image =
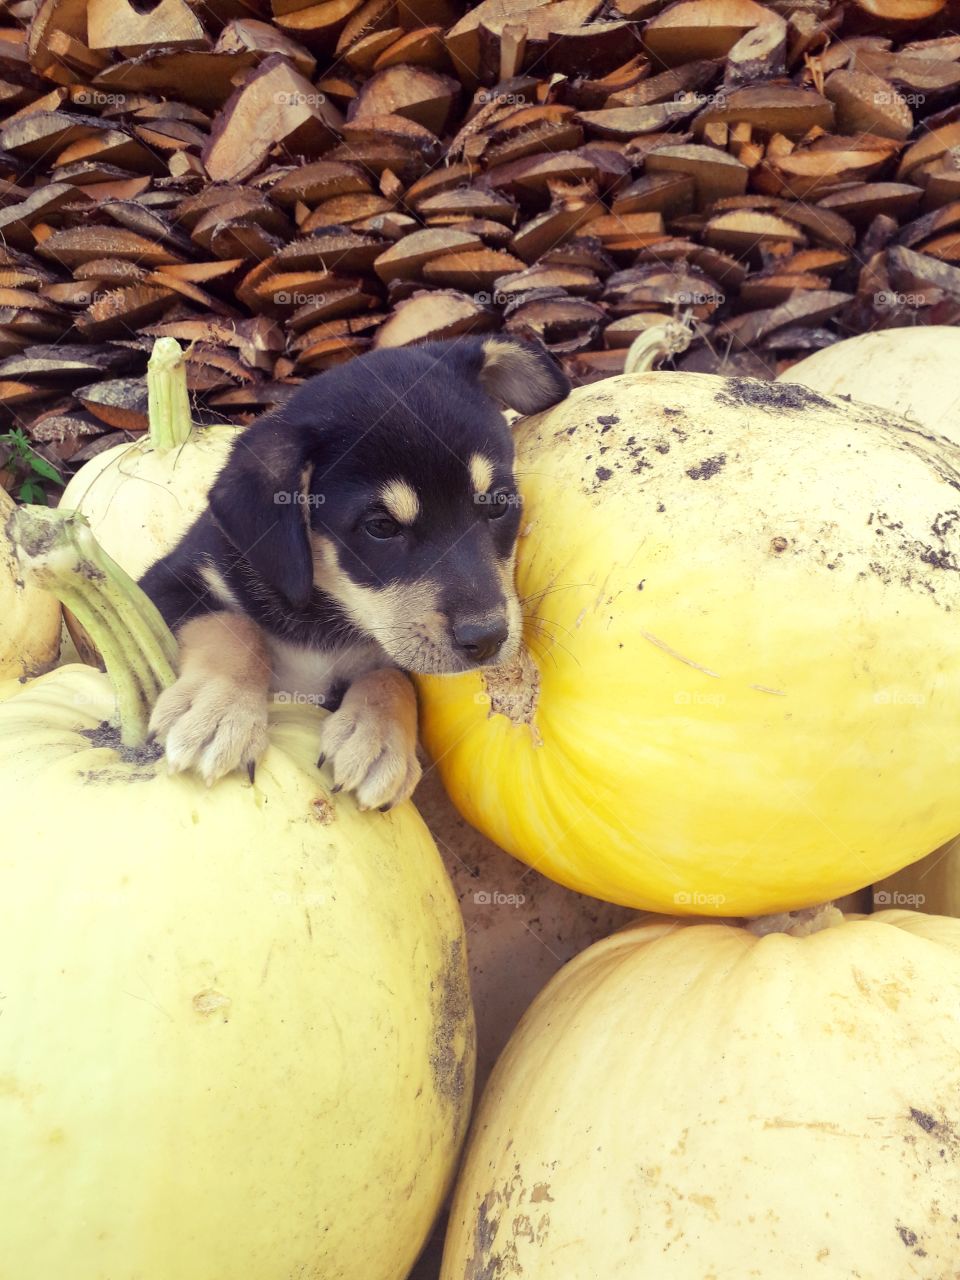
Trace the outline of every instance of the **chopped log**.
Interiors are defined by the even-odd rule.
[[[704,238],[708,244],[740,256],[749,256],[758,264],[762,263],[766,246],[769,241],[788,246],[792,250],[806,246],[808,240],[796,224],[774,214],[745,211],[728,211],[709,219],[704,229]]]
[[[163,286],[137,284],[129,287],[112,290],[96,297],[83,315],[76,317],[76,329],[92,341],[126,337],[160,318],[176,301],[176,292]]]
[[[476,295],[480,292],[491,289],[498,278],[508,272],[522,269],[524,264],[521,260],[502,250],[483,248],[462,252],[454,252],[429,260],[423,265],[422,276],[429,283],[462,289]]]
[[[93,85],[106,93],[135,91],[160,94],[180,99],[203,109],[219,109],[233,92],[235,79],[254,65],[257,57],[250,51],[219,51],[161,50],[157,52],[151,51],[130,59],[110,65],[94,78]]]
[[[399,279],[419,279],[424,265],[447,254],[482,249],[482,242],[480,237],[456,228],[438,228],[416,231],[403,238],[395,245],[387,249],[374,260],[373,267],[384,284]]]
[[[821,208],[833,210],[841,214],[852,222],[859,224],[868,223],[879,214],[887,214],[895,218],[906,216],[915,211],[923,195],[922,189],[905,183],[879,182],[859,185],[837,191],[824,197],[819,203]]]
[[[37,250],[42,257],[56,261],[69,268],[75,267],[99,258],[118,258],[151,267],[180,262],[179,256],[168,249],[130,231],[118,228],[89,226],[85,228],[71,228],[53,232],[42,241]]]
[[[146,377],[142,376],[99,381],[79,388],[74,393],[79,403],[95,418],[109,427],[124,431],[144,431],[148,426]]]
[[[650,20],[643,33],[644,45],[651,56],[661,63],[672,65],[691,59],[721,59],[750,31],[764,22],[774,21],[776,14],[751,0],[681,0]]]
[[[648,77],[639,79],[634,83],[609,95],[604,101],[607,107],[641,107],[676,100],[681,94],[692,93],[716,80],[719,70],[718,63],[710,58],[689,62]]]
[[[267,23],[253,18],[240,18],[229,22],[223,29],[214,47],[215,52],[232,52],[250,51],[262,59],[274,54],[286,57],[297,71],[308,79],[316,73],[316,59],[304,46]]]
[[[273,147],[282,145],[295,154],[314,155],[331,147],[337,139],[336,129],[343,123],[340,115],[313,86],[280,55],[270,55],[249,77],[231,98],[218,118],[202,156],[207,172],[214,181],[236,181],[248,176],[258,169]]]
[[[866,72],[837,70],[825,80],[824,93],[835,105],[838,127],[846,133],[865,133],[902,140],[908,138],[914,126],[913,115],[905,97],[888,82]]]
[[[535,338],[554,353],[565,354],[587,349],[595,343],[606,320],[606,313],[601,306],[582,298],[571,298],[559,290],[551,297],[549,290],[525,295],[507,304],[504,314],[504,329],[520,336]]]
[[[392,114],[400,115],[414,121],[439,136],[445,131],[461,92],[460,83],[449,76],[423,67],[401,65],[388,67],[376,73],[364,86],[356,100],[355,109],[351,115],[351,122]]]
[[[834,109],[832,103],[817,92],[793,85],[776,85],[754,84],[731,90],[720,95],[699,114],[694,122],[694,132],[702,131],[707,124],[715,122],[734,123],[748,123],[769,133],[779,133],[789,137],[801,137],[813,128],[830,128],[833,123]]]
[[[374,343],[377,348],[401,346],[420,341],[455,337],[463,333],[489,331],[497,327],[495,315],[487,307],[464,294],[454,290],[420,291],[398,304],[393,314],[377,331]]]
[[[647,157],[646,168],[649,173],[669,172],[686,174],[693,180],[697,207],[703,209],[713,201],[727,195],[742,194],[746,189],[750,174],[749,169],[734,157],[704,145],[692,144],[688,145],[661,147]]]
[[[774,15],[770,19],[747,31],[727,53],[724,75],[724,88],[732,88],[782,76],[786,69],[787,23],[780,17]]]
[[[158,45],[171,49],[203,49],[208,45],[207,37],[202,25],[185,0],[162,0],[147,12],[138,9],[128,0],[88,0],[86,42],[91,50],[121,50],[128,58],[143,53]]]

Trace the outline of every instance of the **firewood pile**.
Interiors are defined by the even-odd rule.
[[[665,316],[687,319],[696,335],[678,367],[773,376],[790,362],[856,331],[960,320],[960,25],[947,0],[679,0],[485,0],[469,9],[459,0],[66,0],[65,0],[0,0],[0,431],[19,426],[42,456],[72,466],[146,424],[145,362],[154,337],[168,334],[189,345],[190,385],[199,420],[244,421],[283,399],[295,382],[374,347],[496,329],[540,337],[579,382],[621,372],[631,340]]]

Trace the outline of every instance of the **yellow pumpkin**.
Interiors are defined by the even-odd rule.
[[[99,557],[60,541],[46,558],[49,573],[75,575],[71,602],[81,610],[95,589],[100,614],[113,612],[107,636],[88,622],[120,691],[123,725],[111,725],[114,701],[107,675],[80,664],[55,670],[0,706],[0,781],[4,836],[0,849],[2,1031],[0,1039],[0,1272],[5,1277],[82,1280],[286,1280],[301,1276],[402,1280],[414,1262],[449,1185],[470,1110],[475,1047],[462,922],[432,839],[411,804],[385,815],[363,813],[314,766],[322,712],[289,703],[273,706],[269,745],[252,786],[232,775],[209,790],[191,775],[169,775],[142,736],[144,693],[170,677],[163,657],[170,647],[144,597]]]
[[[738,925],[647,918],[591,948],[567,965],[533,1003],[494,1070],[475,1118],[450,1217],[441,1280],[488,1277],[530,1280],[592,1280],[607,1277],[707,1280],[815,1276],[869,1280],[948,1280],[960,1264],[960,922],[898,910],[839,922],[803,938],[774,933],[761,937]]]
[[[420,680],[423,736],[456,806],[496,844],[572,889],[622,904],[684,914],[758,914],[805,906],[849,892],[921,856],[960,830],[960,667],[955,659],[960,590],[960,523],[954,517],[960,466],[948,443],[865,406],[823,398],[799,387],[697,374],[660,372],[614,378],[575,390],[561,406],[517,424],[518,469],[524,507],[516,577],[525,612],[525,643],[520,659],[508,667]]]
[[[61,610],[58,599],[31,582],[25,581],[18,565],[5,527],[16,506],[6,491],[0,487],[0,690],[13,691],[18,680],[43,672],[55,663],[59,652],[61,628]]]
[[[61,495],[60,508],[83,513],[101,546],[132,578],[139,578],[146,569],[174,546],[206,506],[207,493],[241,428],[228,425],[195,426],[191,420],[185,368],[180,347],[173,337],[156,340],[147,369],[149,429],[141,439],[112,447],[90,459],[72,478]],[[66,610],[66,625],[84,660],[98,666],[101,657],[70,610]]]
[[[956,445],[960,445],[960,406],[953,390],[960,361],[960,329],[945,324],[880,330],[851,337],[804,358],[779,375],[778,381],[799,384],[822,394],[849,396],[864,403],[878,406],[949,438]]]

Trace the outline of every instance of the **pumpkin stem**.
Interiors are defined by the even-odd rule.
[[[193,427],[186,378],[186,368],[180,344],[173,337],[160,337],[155,341],[148,364],[147,373],[149,436],[150,445],[157,451],[162,453],[181,446],[189,440]]]
[[[176,641],[157,610],[141,589],[98,545],[85,517],[79,513],[29,505],[18,508],[8,520],[7,530],[21,567],[73,612],[92,637],[103,658],[116,695],[122,743],[135,750],[147,741],[150,711],[161,691],[175,681]]]
[[[689,347],[693,335],[687,323],[679,320],[669,320],[660,325],[655,325],[645,330],[636,337],[629,348],[624,367],[624,374],[646,373],[653,370],[662,359],[672,354],[679,354]]]

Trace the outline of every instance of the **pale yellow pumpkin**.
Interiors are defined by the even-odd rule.
[[[501,847],[574,890],[628,905],[681,913],[753,915],[808,905],[847,893],[923,855],[960,830],[960,665],[956,660],[956,620],[960,611],[960,523],[955,518],[960,461],[948,443],[871,408],[818,396],[799,387],[693,374],[659,372],[611,379],[575,390],[561,406],[517,424],[518,469],[524,506],[516,575],[526,617],[523,659],[510,667],[420,680],[423,737],[460,812]]]
[[[949,1280],[960,1264],[960,922],[899,911],[841,922],[805,937],[755,934],[737,925],[648,918],[581,953],[550,982],[525,1016],[495,1069],[475,1118],[452,1208],[441,1279],[475,1280],[745,1280],[823,1276],[835,1280]]]
[[[80,664],[52,671],[0,706],[0,776],[4,833],[0,848],[0,1009],[0,1276],[37,1280],[287,1280],[299,1276],[403,1280],[415,1260],[449,1185],[470,1111],[475,1039],[462,922],[431,836],[411,804],[386,814],[363,814],[315,765],[322,712],[303,705],[277,704],[270,714],[270,744],[252,786],[232,775],[208,790],[193,775],[170,775],[142,736],[149,691],[169,681],[170,636],[134,585],[97,580],[107,562],[64,543],[47,558],[79,609],[96,593],[112,634],[91,627],[120,693],[123,721],[117,729],[109,677]]]
[[[240,428],[229,425],[196,426],[191,420],[185,370],[179,345],[172,337],[156,340],[148,367],[149,429],[142,438],[107,449],[87,462],[67,484],[59,504],[62,509],[79,511],[85,516],[102,548],[133,578],[139,578],[152,563],[171,550],[205,508],[209,488],[222,467]],[[70,611],[66,610],[67,627],[84,660],[98,665],[101,657]]]
[[[846,339],[798,361],[778,377],[778,381],[799,384],[824,394],[844,396],[885,409],[944,436],[960,447],[960,396],[957,392],[957,377],[960,366],[960,329],[951,326],[934,325],[880,330]]]
[[[57,599],[31,582],[25,581],[16,560],[5,526],[16,505],[6,492],[0,487],[0,696],[15,690],[16,682],[23,678],[41,673],[56,662],[59,651],[61,628],[61,609]]]

